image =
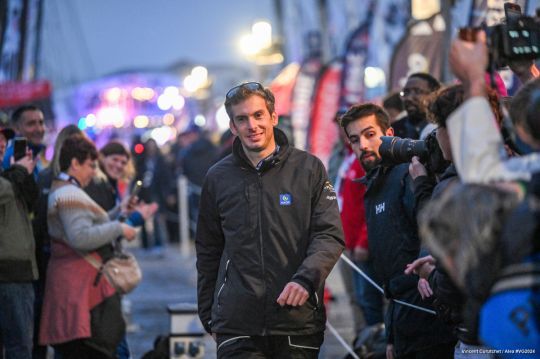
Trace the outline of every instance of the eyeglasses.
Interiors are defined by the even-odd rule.
[[[248,82],[239,85],[232,88],[227,92],[226,97],[227,100],[231,99],[236,96],[241,89],[244,88],[250,91],[263,91],[264,93],[264,88],[260,83],[256,82]]]

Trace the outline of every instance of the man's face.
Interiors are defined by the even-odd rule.
[[[258,95],[252,95],[244,101],[231,107],[233,118],[230,122],[230,128],[233,134],[239,138],[245,150],[252,152],[264,152],[273,146],[274,142],[274,135],[273,128],[278,124],[278,118],[275,112],[270,114],[267,108],[266,103],[264,98]]]
[[[1,160],[4,156],[7,143],[7,139],[6,138],[3,134],[4,133],[0,133],[0,158]]]
[[[402,91],[402,95],[403,103],[409,117],[414,118],[421,118],[425,117],[425,111],[424,107],[422,103],[423,99],[431,92],[427,81],[417,77],[410,77],[407,81],[405,86]]]
[[[30,110],[24,112],[16,125],[16,130],[21,136],[26,137],[29,143],[36,145],[42,144],[44,138],[45,132],[44,117],[42,112],[38,110]]]
[[[393,128],[383,131],[377,122],[375,115],[370,115],[358,119],[348,124],[346,128],[351,147],[356,156],[365,170],[368,171],[375,167],[382,161],[379,153],[379,148],[382,142],[381,137],[384,136],[393,136]]]

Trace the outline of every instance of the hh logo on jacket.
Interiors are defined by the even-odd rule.
[[[375,206],[376,215],[377,215],[385,211],[385,204],[384,202],[376,205]]]

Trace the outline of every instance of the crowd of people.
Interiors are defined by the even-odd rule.
[[[455,39],[450,50],[450,66],[458,82],[445,85],[428,73],[411,73],[400,92],[389,94],[381,104],[365,103],[342,109],[335,116],[341,134],[326,169],[317,157],[294,148],[279,128],[273,93],[257,82],[242,83],[228,91],[224,101],[231,124],[219,150],[195,125],[189,126],[164,155],[154,140],[145,141],[143,154],[136,154],[114,139],[99,149],[76,126],[70,125],[59,131],[50,164],[43,157],[45,126],[42,112],[35,106],[24,106],[13,112],[11,128],[0,129],[0,156],[3,160],[0,187],[0,358],[46,358],[47,346],[52,346],[58,358],[130,358],[119,292],[92,263],[103,263],[113,257],[120,239],[134,240],[137,227],[142,227],[143,246],[161,255],[165,243],[178,237],[176,178],[181,173],[189,179],[190,226],[197,254],[199,316],[206,331],[216,340],[218,358],[317,358],[327,323],[323,298],[326,278],[342,254],[356,265],[340,262],[356,333],[384,324],[385,358],[510,358],[540,353],[540,250],[539,237],[540,157],[540,81],[534,62],[509,63],[523,85],[511,99],[500,85],[494,89],[487,74],[488,52],[482,32],[474,43]],[[25,154],[15,158],[15,136],[27,139]],[[142,181],[142,190],[135,197],[128,188],[136,180]]]
[[[56,358],[130,358],[122,309],[121,293],[105,277],[100,266],[115,256],[121,239],[132,241],[136,236],[136,228],[141,227],[142,246],[151,258],[164,256],[163,246],[168,242],[178,241],[178,218],[169,219],[174,224],[166,226],[166,213],[176,210],[175,176],[182,173],[195,182],[189,186],[200,185],[200,172],[205,172],[217,159],[217,148],[208,141],[198,127],[191,127],[178,136],[178,141],[166,158],[153,139],[146,140],[142,155],[131,151],[121,142],[113,139],[98,150],[92,140],[75,125],[67,125],[57,133],[52,159],[47,161],[44,154],[46,129],[43,112],[33,105],[24,105],[13,112],[10,127],[0,129],[0,157],[3,161],[0,177],[1,188],[0,285],[0,358],[47,358],[49,349],[53,347]],[[208,147],[206,160],[184,165],[187,158],[204,146]],[[14,153],[18,139],[26,143],[26,151],[20,158]],[[131,196],[130,191],[136,181],[142,182],[142,189]]]

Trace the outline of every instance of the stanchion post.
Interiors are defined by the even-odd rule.
[[[179,221],[180,247],[181,254],[185,256],[189,255],[189,243],[190,239],[189,230],[189,219],[188,196],[188,181],[186,177],[181,174],[178,178],[177,186],[178,190],[178,199]]]

